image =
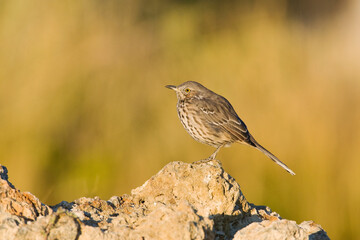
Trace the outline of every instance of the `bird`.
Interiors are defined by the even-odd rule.
[[[296,174],[274,155],[258,143],[250,133],[247,127],[237,114],[228,100],[224,97],[214,92],[197,82],[193,81],[187,81],[177,86],[173,85],[166,85],[165,87],[175,91],[177,98],[177,110],[178,116],[183,126],[192,138],[201,143],[209,145],[216,148],[215,152],[205,161],[214,160],[217,154],[222,147],[227,147],[234,143],[239,143],[251,146],[259,150],[277,164],[283,168],[292,175]]]

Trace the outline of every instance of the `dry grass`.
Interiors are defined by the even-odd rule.
[[[222,161],[226,170],[240,183],[247,198],[257,204],[265,204],[275,209],[284,217],[300,221],[312,219],[321,224],[333,239],[351,239],[359,235],[360,169],[359,157],[360,153],[360,32],[357,26],[360,14],[360,7],[354,5],[340,14],[307,27],[287,17],[283,7],[269,9],[260,4],[249,8],[224,8],[216,12],[214,6],[203,8],[206,3],[165,8],[157,13],[157,9],[147,9],[138,1],[127,3],[108,2],[40,1],[24,2],[9,1],[1,3],[0,15],[0,132],[0,162],[9,168],[11,180],[19,189],[37,194],[43,202],[51,204],[84,196],[99,196],[106,199],[113,195],[120,195],[141,184],[168,162],[178,160],[190,162],[209,156],[214,149],[195,142],[186,133],[178,121],[175,109],[176,100],[173,93],[163,87],[167,84],[178,84],[187,80],[196,80],[228,98],[258,141],[289,165],[298,174],[293,178],[256,150],[238,145],[222,150],[218,156]]]

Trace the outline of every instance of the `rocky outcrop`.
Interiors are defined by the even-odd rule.
[[[32,193],[23,193],[16,189],[8,180],[7,169],[0,164],[0,239],[77,239],[81,240],[92,239],[106,240],[117,239],[262,239],[329,239],[325,231],[318,225],[310,221],[299,224],[293,221],[282,219],[276,212],[272,212],[268,207],[256,206],[247,202],[235,180],[222,169],[220,161],[214,160],[206,163],[200,162],[191,164],[180,162],[171,162],[141,186],[131,191],[131,195],[115,196],[106,201],[98,198],[81,198],[70,203],[64,201],[52,207],[42,204]]]

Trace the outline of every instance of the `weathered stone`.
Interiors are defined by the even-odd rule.
[[[167,205],[172,205],[184,200],[188,202],[197,210],[199,215],[208,217],[220,214],[230,215],[237,211],[246,212],[250,209],[247,202],[241,192],[240,187],[233,178],[226,173],[222,168],[220,162],[215,160],[207,163],[199,163],[189,164],[181,162],[174,162],[167,165],[157,174],[151,178],[140,187],[133,190],[134,201],[138,202],[146,206],[150,210],[156,207],[156,203],[161,203]]]
[[[7,212],[13,215],[15,215],[27,220],[33,221],[37,219],[38,216],[44,216],[52,213],[52,209],[49,207],[41,203],[35,196],[28,192],[22,193],[13,186],[8,180],[7,170],[5,166],[0,165],[0,212]]]
[[[283,220],[265,220],[261,222],[255,222],[238,231],[235,235],[234,240],[253,239],[265,239],[274,240],[278,239],[299,240],[312,239],[310,240],[321,239],[328,239],[325,231],[318,225],[311,222],[304,222],[299,225],[297,225],[295,221]]]
[[[121,239],[285,239],[328,239],[325,231],[318,225],[312,222],[304,222],[299,225],[295,222],[283,219],[276,212],[272,212],[269,207],[259,206],[248,203],[235,180],[223,170],[219,161],[215,160],[206,163],[200,162],[191,164],[180,162],[173,162],[168,164],[158,173],[141,186],[133,190],[131,195],[115,196],[106,201],[99,198],[81,198],[70,203],[64,201],[52,207],[46,206],[30,193],[20,193],[8,180],[6,167],[0,165],[0,239],[77,239],[81,240],[94,239],[104,240]]]

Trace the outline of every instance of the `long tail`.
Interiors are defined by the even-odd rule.
[[[251,145],[262,152],[277,164],[283,168],[292,175],[295,175],[295,173],[288,167],[270,152],[263,147],[250,135],[250,141],[255,145],[249,144]]]

